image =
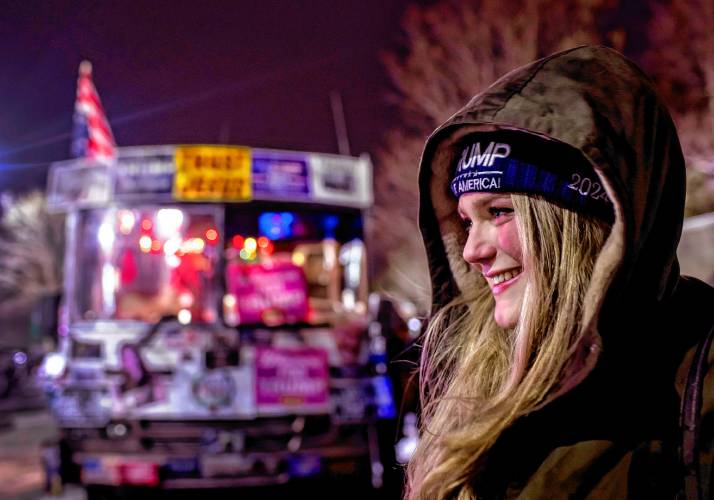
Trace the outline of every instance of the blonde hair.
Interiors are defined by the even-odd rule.
[[[493,297],[485,282],[475,290],[466,291],[435,314],[424,337],[420,373],[421,408],[421,440],[407,468],[407,497],[411,499],[476,498],[472,483],[487,453],[502,432],[518,418],[538,408],[554,388],[574,346],[582,335],[581,319],[583,302],[595,261],[608,233],[608,227],[597,219],[561,208],[541,199],[520,195],[512,195],[521,243],[528,272],[526,290],[518,324],[514,330],[506,330],[495,324]]]

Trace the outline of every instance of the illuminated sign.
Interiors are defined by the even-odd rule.
[[[371,162],[367,156],[356,158],[332,155],[311,154],[310,161],[311,196],[313,200],[323,203],[349,205],[365,208],[372,204],[372,187]]]
[[[280,413],[285,411],[302,412],[320,412],[325,410],[329,403],[328,370],[327,354],[324,350],[315,348],[292,348],[258,347],[255,353],[255,396],[259,413]]]
[[[115,199],[164,198],[170,198],[174,182],[174,156],[166,154],[150,154],[147,150],[146,154],[123,158],[119,158],[115,167],[114,184],[114,195]]]
[[[255,198],[307,198],[309,194],[308,159],[304,154],[265,150],[252,150],[252,181]]]
[[[82,159],[65,162],[60,162],[52,165],[49,172],[48,195],[47,205],[50,211],[56,211],[78,207],[88,207],[100,205],[108,202],[111,197],[111,180],[109,170],[106,165],[93,162],[89,160]]]
[[[240,323],[249,324],[266,324],[271,325],[297,323],[306,319],[308,312],[307,286],[302,268],[291,263],[285,262],[277,262],[270,265],[246,265],[238,263],[229,263],[227,267],[227,289],[237,300],[236,305]]]
[[[252,199],[251,170],[251,150],[246,147],[200,146],[178,146],[175,152],[175,160],[176,170],[173,189],[173,197],[178,200],[191,201],[246,201]]]
[[[177,201],[227,203],[258,200],[324,204],[367,209],[372,203],[372,165],[368,156],[354,157],[349,156],[251,148],[243,146],[210,145],[118,147],[116,161],[107,165],[84,159],[65,161],[52,164],[49,172],[48,195],[48,208],[52,211],[64,211],[101,206],[114,202],[160,202]]]

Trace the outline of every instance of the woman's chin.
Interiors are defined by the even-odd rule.
[[[512,306],[511,304],[505,304],[501,305],[497,304],[494,313],[495,322],[501,327],[505,329],[511,329],[516,326],[519,318],[520,309]]]

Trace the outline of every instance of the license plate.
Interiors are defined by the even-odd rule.
[[[140,486],[157,486],[160,481],[158,464],[139,460],[125,460],[119,457],[87,457],[81,461],[81,479],[84,484],[119,485],[124,484]]]
[[[158,464],[149,462],[135,461],[129,461],[122,463],[121,469],[122,473],[122,482],[125,484],[141,486],[157,486],[159,482]]]

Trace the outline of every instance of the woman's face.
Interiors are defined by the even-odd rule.
[[[496,193],[467,193],[460,196],[458,207],[459,216],[465,221],[468,237],[462,254],[466,261],[480,271],[487,281],[495,300],[495,320],[500,327],[511,328],[516,326],[520,313],[526,286],[524,260],[520,241],[518,236],[516,219],[510,194]]]

